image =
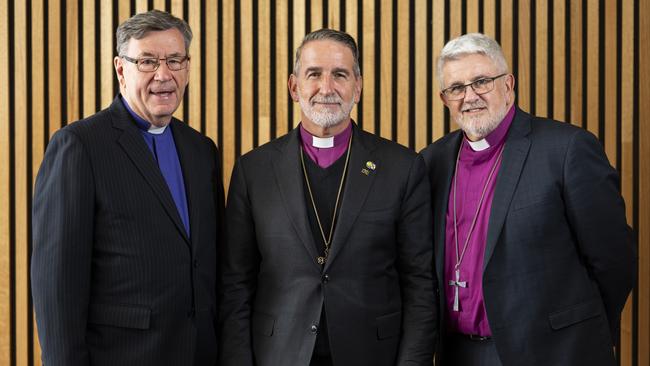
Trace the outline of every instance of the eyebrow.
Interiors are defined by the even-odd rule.
[[[141,52],[138,57],[148,57],[156,58],[160,57],[156,54],[149,52]],[[166,57],[174,57],[183,56],[183,54],[178,52],[176,52],[166,55]]]
[[[491,77],[481,74],[471,79],[470,79],[469,83],[472,83],[482,79],[489,78]],[[456,81],[448,86],[447,88],[463,85],[466,85],[467,83]]]
[[[342,73],[346,75],[346,76],[350,75],[351,72],[347,69],[345,68],[337,67],[332,70],[332,73]],[[322,72],[324,68],[317,66],[314,66],[306,68],[305,73],[306,75],[310,72]]]
[[[350,75],[350,71],[348,69],[342,68],[335,68],[331,71],[334,73],[342,73],[346,75],[346,76]]]
[[[311,72],[322,72],[322,67],[319,67],[313,66],[305,69],[305,74],[307,74]]]

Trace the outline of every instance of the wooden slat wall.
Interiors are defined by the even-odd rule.
[[[0,365],[39,365],[40,356],[29,291],[30,211],[33,182],[50,135],[64,125],[107,106],[117,91],[112,62],[115,26],[134,13],[154,8],[166,10],[189,21],[194,31],[189,92],[176,115],[217,142],[221,149],[226,187],[235,157],[287,132],[299,122],[299,107],[289,100],[286,84],[296,47],[306,32],[327,26],[349,31],[359,41],[364,82],[362,101],[352,114],[362,128],[418,150],[455,128],[438,97],[434,62],[445,41],[465,32],[481,31],[499,40],[517,78],[518,105],[528,111],[573,123],[589,130],[600,138],[611,162],[621,174],[621,188],[627,204],[627,218],[638,234],[639,281],[623,313],[619,353],[621,366],[650,365],[650,160],[650,130],[650,112],[645,104],[650,100],[650,0],[399,0],[132,0],[128,1],[106,0],[12,0],[0,2],[0,188]]]

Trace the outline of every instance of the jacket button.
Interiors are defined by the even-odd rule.
[[[198,260],[195,259],[193,263],[194,267],[196,268],[200,267],[199,266]]]
[[[193,318],[195,315],[195,308],[193,307],[189,310],[188,310],[187,314],[189,318]]]
[[[328,274],[324,274],[322,278],[322,282],[324,283],[328,283],[330,279],[330,278]]]
[[[318,326],[316,324],[312,324],[310,330],[312,334],[317,334],[318,332]]]

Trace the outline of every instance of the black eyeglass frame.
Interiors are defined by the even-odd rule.
[[[164,58],[148,57],[136,58],[132,58],[128,56],[124,55],[120,55],[120,57],[131,63],[135,64],[138,70],[142,72],[155,72],[160,66],[162,60],[164,60],[167,66],[170,71],[179,71],[187,68],[187,63],[190,59],[190,56],[187,55],[183,56],[175,56]],[[156,60],[155,68],[152,70],[141,70],[141,64],[142,60]],[[170,59],[180,59],[180,65],[185,65],[177,69],[170,67],[168,60]]]
[[[449,87],[442,90],[441,93],[447,101],[453,101],[460,100],[464,98],[466,94],[466,89],[469,85],[477,95],[481,95],[486,94],[494,90],[494,82],[495,80],[504,76],[511,75],[508,73],[504,73],[496,76],[492,77],[481,78],[470,83],[462,85],[453,85]],[[487,91],[478,92],[476,87],[477,83],[485,82],[486,81],[491,82],[491,86]],[[452,89],[456,88],[463,88],[463,92],[457,96],[450,98],[450,95],[447,93]]]

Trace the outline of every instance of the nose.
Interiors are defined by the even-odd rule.
[[[319,93],[325,95],[329,95],[333,93],[332,80],[332,78],[328,75],[324,75],[321,80],[321,81],[319,89]]]
[[[463,100],[467,102],[468,101],[470,102],[479,99],[479,96],[470,85],[469,85],[465,87],[465,95],[463,99]]]
[[[155,72],[155,80],[164,82],[170,80],[172,77],[172,73],[169,69],[166,63],[166,60],[160,60],[160,64],[158,68]]]

